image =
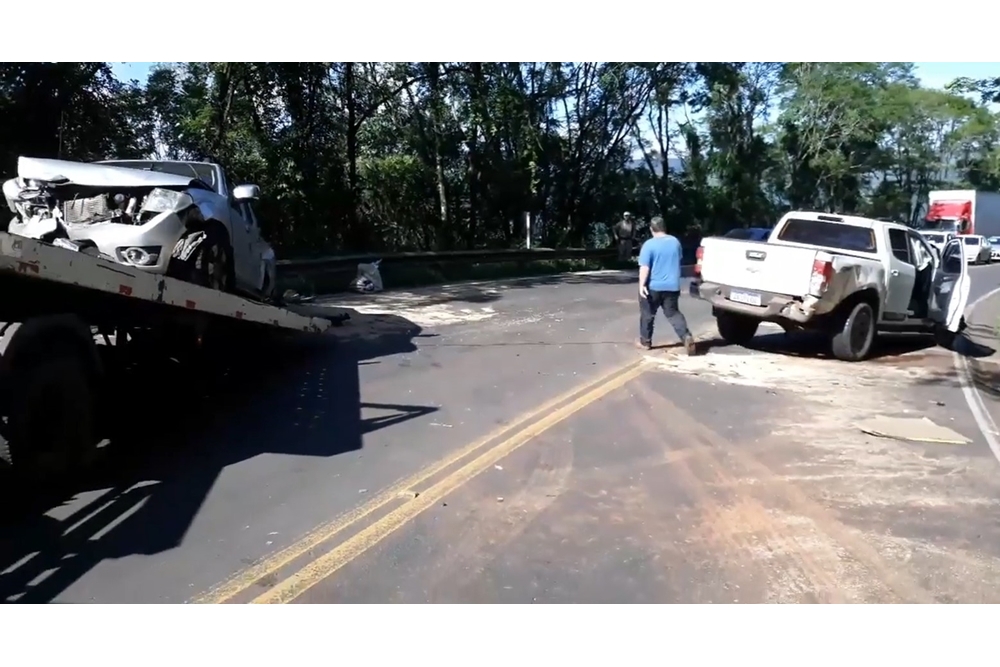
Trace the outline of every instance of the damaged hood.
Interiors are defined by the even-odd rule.
[[[206,188],[202,182],[194,178],[159,172],[62,160],[35,158],[20,156],[18,162],[18,176],[22,179],[45,181],[56,181],[67,180],[73,184],[86,187],[105,188]]]

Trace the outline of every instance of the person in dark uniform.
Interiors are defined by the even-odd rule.
[[[633,245],[635,234],[635,225],[630,212],[625,212],[622,219],[615,227],[615,234],[618,245],[618,260],[624,262],[631,259]]]

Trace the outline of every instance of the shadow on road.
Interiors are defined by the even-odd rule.
[[[970,324],[964,335],[957,336],[952,347],[953,351],[965,358],[965,366],[968,370],[968,382],[977,389],[984,398],[1000,402],[1000,366],[995,359],[989,359],[997,350],[986,342],[993,342],[993,339],[985,339],[978,335],[977,325]],[[957,388],[964,388],[963,378],[953,370],[936,372],[917,381],[921,384],[931,386],[941,386]],[[993,336],[991,327],[988,335]]]
[[[822,334],[811,332],[776,333],[759,334],[745,347],[751,350],[786,356],[823,359],[833,359],[828,338]],[[918,334],[883,334],[876,339],[868,361],[890,363],[894,360],[916,360],[918,354],[935,346],[935,342],[930,336]],[[699,342],[699,349],[704,352],[732,346],[731,344],[717,337]]]
[[[437,408],[418,405],[374,405],[362,403],[358,367],[384,356],[412,351],[421,328],[399,317],[354,315],[351,322],[329,336],[275,340],[271,338],[239,341],[199,367],[182,367],[175,362],[147,363],[128,369],[120,376],[112,402],[116,433],[89,472],[82,474],[66,488],[44,490],[16,489],[0,480],[6,496],[0,502],[0,601],[49,602],[103,560],[162,553],[179,545],[224,468],[267,453],[326,458],[362,448],[365,434],[431,413]],[[383,416],[364,420],[361,409],[375,408]]]

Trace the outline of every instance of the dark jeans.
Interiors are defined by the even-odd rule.
[[[654,322],[657,311],[661,309],[678,337],[682,341],[690,335],[685,316],[678,310],[679,291],[657,291],[649,289],[647,299],[639,295],[640,318],[640,341],[647,345],[651,345],[654,328]]]

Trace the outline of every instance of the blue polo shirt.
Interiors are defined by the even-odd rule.
[[[653,237],[644,242],[639,253],[639,265],[649,267],[650,273],[648,288],[655,291],[680,291],[682,249],[679,241],[675,236],[667,235],[660,237]]]

